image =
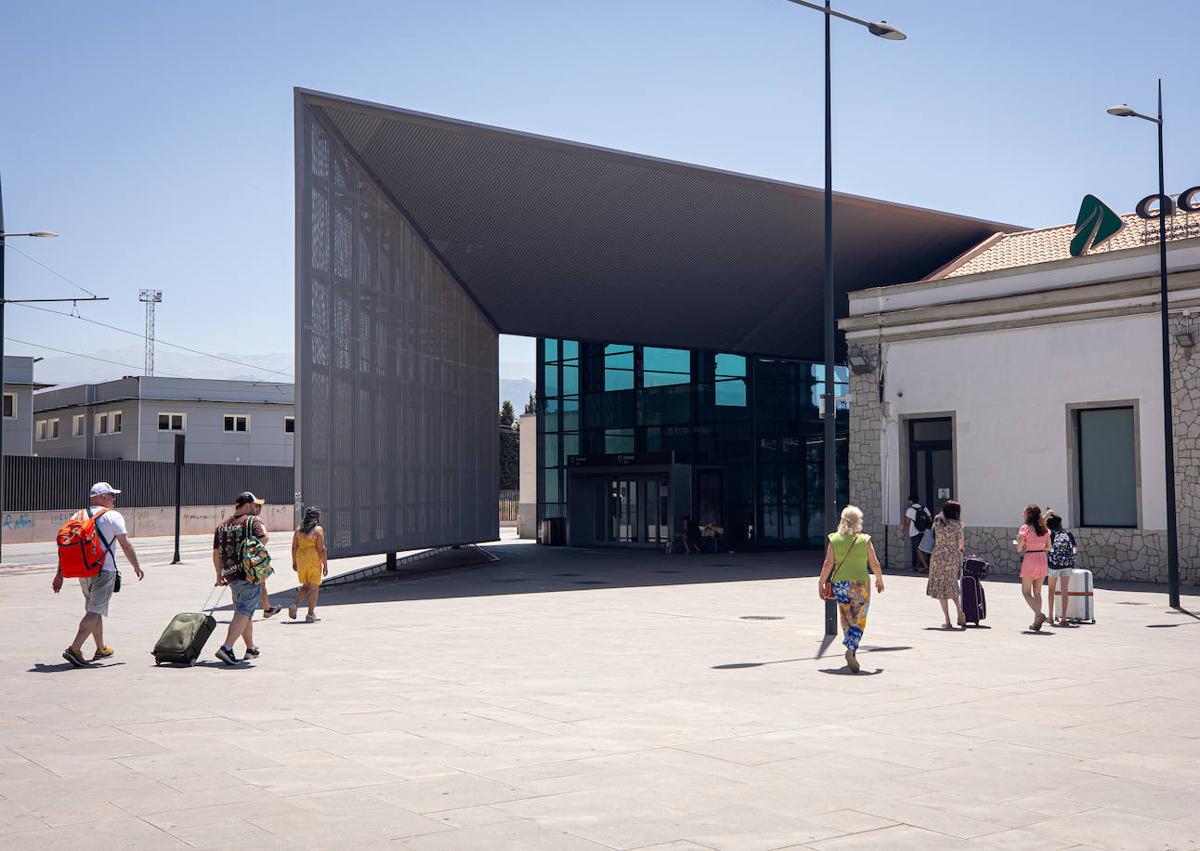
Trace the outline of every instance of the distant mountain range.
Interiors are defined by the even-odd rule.
[[[230,360],[224,361],[160,346],[155,355],[155,371],[158,376],[257,381],[292,382],[294,360],[292,353],[274,353],[255,355],[236,353],[218,353]],[[36,382],[64,386],[87,383],[97,383],[144,373],[144,349],[136,344],[129,347],[97,350],[91,360],[65,356],[48,356],[36,363],[34,373]],[[499,402],[510,400],[518,416],[522,413],[529,396],[535,389],[535,383],[527,379],[501,378],[499,382]]]

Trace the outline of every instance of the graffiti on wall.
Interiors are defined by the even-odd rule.
[[[2,525],[5,530],[15,530],[33,527],[33,520],[30,512],[6,512],[3,517]]]

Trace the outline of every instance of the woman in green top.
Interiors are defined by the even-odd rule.
[[[868,567],[875,576],[875,589],[881,593],[885,590],[881,567],[869,535],[862,533],[863,515],[859,508],[848,504],[842,511],[838,530],[828,536],[829,542],[818,585],[821,598],[837,600],[846,649],[845,657],[851,671],[857,673],[861,669],[855,654],[865,629],[870,599],[870,586]]]

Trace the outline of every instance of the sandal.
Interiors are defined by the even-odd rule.
[[[959,627],[965,627],[967,623],[967,619],[964,613],[960,611],[958,615],[957,623]]]
[[[305,619],[305,623],[311,624],[322,620],[314,614],[308,614]]]

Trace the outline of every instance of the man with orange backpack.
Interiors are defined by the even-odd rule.
[[[140,582],[144,576],[134,549],[127,536],[124,518],[115,508],[116,495],[122,492],[104,481],[93,485],[90,492],[90,506],[74,515],[58,533],[59,567],[51,586],[56,594],[62,590],[65,568],[67,578],[79,578],[85,602],[85,614],[80,623],[74,641],[63,653],[63,658],[76,668],[87,667],[90,663],[83,655],[83,645],[90,634],[94,639],[97,649],[91,661],[106,659],[114,654],[114,650],[103,643],[103,617],[107,615],[112,594],[120,589],[120,578],[113,550],[114,544],[119,544]]]

